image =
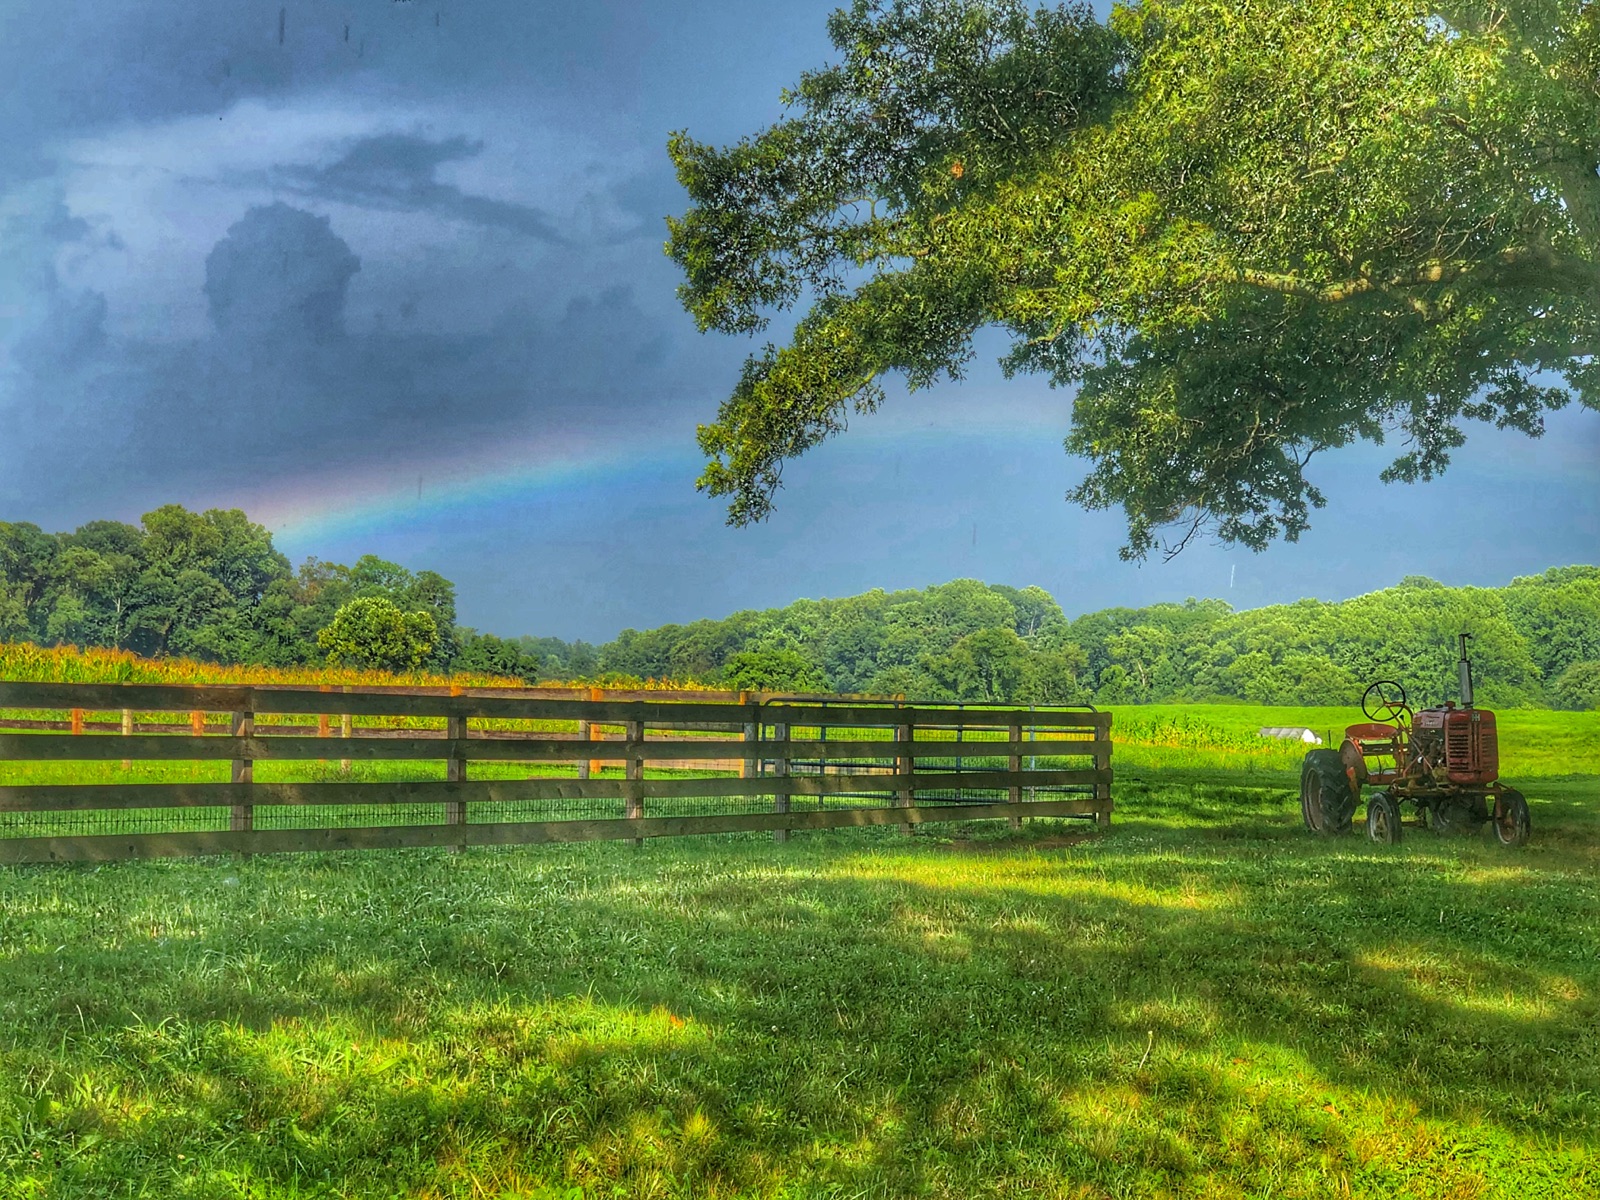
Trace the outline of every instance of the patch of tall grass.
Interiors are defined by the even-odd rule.
[[[524,687],[522,680],[488,675],[443,676],[424,672],[400,673],[325,666],[303,667],[217,664],[182,658],[147,659],[125,650],[68,646],[44,647],[29,643],[0,643],[0,680],[13,681],[77,683],[135,683],[189,685],[256,684],[320,686],[469,686]]]
[[[421,672],[400,673],[329,666],[286,667],[216,664],[181,658],[148,659],[124,650],[67,646],[45,647],[29,643],[0,643],[0,680],[23,682],[196,685],[277,685],[321,689],[391,687],[465,687],[522,688],[530,685],[517,678],[471,673],[444,675]],[[357,727],[396,729],[442,729],[444,718],[387,716],[354,718]],[[473,719],[473,729],[519,729],[530,732],[575,729],[574,721],[530,722]],[[703,689],[698,681],[647,680],[627,682],[626,690],[658,692],[667,700],[676,692]],[[68,714],[61,710],[0,710],[0,717],[28,720],[63,721]],[[140,713],[140,723],[188,723],[190,713]],[[256,718],[258,725],[269,726],[302,723],[305,717],[263,713]],[[90,711],[83,715],[90,722],[117,721],[119,713]],[[218,732],[227,724],[225,714],[210,714],[207,732]],[[590,683],[547,680],[540,687],[591,687]]]

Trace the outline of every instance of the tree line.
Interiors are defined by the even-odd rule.
[[[1600,707],[1600,566],[1570,566],[1515,580],[1501,588],[1449,587],[1424,577],[1408,577],[1393,587],[1340,602],[1311,600],[1240,611],[1217,599],[1100,610],[1069,619],[1050,595],[1037,586],[1019,590],[965,579],[916,591],[874,592],[839,600],[802,600],[781,609],[737,613],[725,619],[625,632],[600,650],[603,667],[636,675],[720,678],[735,686],[899,693],[937,700],[1040,703],[1135,703],[1230,701],[1285,705],[1352,704],[1370,681],[1384,677],[1402,682],[1416,703],[1455,698],[1455,634],[1469,631],[1481,701],[1505,706]]]
[[[1137,703],[1229,700],[1273,704],[1349,704],[1373,678],[1397,678],[1424,704],[1454,696],[1454,634],[1470,631],[1482,700],[1504,706],[1600,707],[1600,566],[1564,566],[1496,588],[1450,587],[1420,576],[1342,603],[1311,600],[1240,611],[1217,599],[1100,610],[1069,619],[1047,591],[959,580],[918,590],[875,591],[621,634],[604,645],[546,637],[505,638],[457,625],[455,585],[434,571],[414,571],[369,555],[348,566],[310,558],[295,570],[264,528],[236,509],[194,513],[172,504],[145,515],[140,524],[93,520],[70,533],[48,534],[32,523],[0,523],[0,640],[124,648],[149,656],[289,666],[330,662],[387,669],[494,674],[524,679],[617,682],[656,679],[765,690],[897,694],[942,701],[1045,703]]]

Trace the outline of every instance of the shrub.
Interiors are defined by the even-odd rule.
[[[318,643],[326,654],[330,666],[350,665],[387,670],[415,670],[430,657],[438,643],[439,631],[433,615],[425,611],[404,612],[389,599],[367,596],[353,599],[339,609],[330,625],[318,634]]]

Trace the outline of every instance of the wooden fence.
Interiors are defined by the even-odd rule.
[[[764,831],[781,840],[792,830],[998,818],[1074,816],[1110,822],[1110,715],[1085,709],[929,705],[816,697],[724,699],[523,693],[512,689],[301,689],[286,687],[1,683],[0,754],[0,863],[88,861],[226,852],[253,853],[393,847],[486,845]]]

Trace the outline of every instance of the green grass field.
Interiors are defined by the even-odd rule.
[[[1292,766],[1228,745],[1118,746],[1117,822],[1107,836],[1067,822],[947,827],[798,836],[786,846],[751,837],[442,853],[404,852],[0,870],[0,1197],[856,1197],[1600,1196],[1600,775],[1592,739],[1565,771],[1561,746],[1582,742],[1587,714],[1506,714],[1529,793],[1535,833],[1526,850],[1411,831],[1398,848],[1302,831]],[[1220,705],[1178,712],[1226,732],[1325,719]]]
[[[1267,725],[1309,728],[1336,746],[1346,726],[1368,720],[1358,708],[1316,707],[1267,707],[1248,705],[1209,704],[1112,706],[1118,761],[1128,765],[1251,770],[1297,770],[1306,748],[1301,743],[1260,738],[1258,730]],[[1600,711],[1582,712],[1512,709],[1497,711],[1502,771],[1507,780],[1549,776],[1600,775]]]

